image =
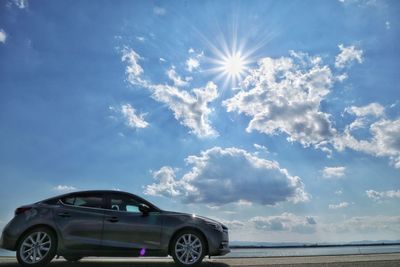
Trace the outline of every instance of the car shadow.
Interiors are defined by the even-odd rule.
[[[174,267],[179,266],[172,262],[158,262],[154,261],[150,262],[132,262],[126,261],[128,262],[118,261],[111,261],[109,260],[105,262],[100,260],[95,261],[91,260],[92,261],[84,262],[79,262],[54,261],[45,266],[50,267],[111,267],[109,266],[116,267]],[[199,267],[229,267],[229,265],[225,263],[217,262],[207,262],[207,261],[200,264]],[[16,262],[0,262],[0,267],[20,267],[20,265]]]

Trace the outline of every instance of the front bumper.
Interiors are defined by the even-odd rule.
[[[221,256],[226,254],[230,252],[229,243],[228,229],[224,229],[224,231],[219,233],[216,238],[214,238],[210,243],[210,239],[209,242],[209,256]]]

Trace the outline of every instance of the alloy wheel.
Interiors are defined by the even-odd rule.
[[[194,234],[188,233],[180,236],[177,240],[175,244],[175,252],[176,256],[181,263],[185,265],[190,265],[194,264],[198,262],[202,255],[202,251],[203,249],[201,240]]]
[[[22,261],[28,264],[33,264],[37,263],[41,261],[45,258],[49,251],[52,245],[50,236],[47,233],[38,231],[39,232],[34,232],[27,236],[24,240],[19,250],[21,257]]]

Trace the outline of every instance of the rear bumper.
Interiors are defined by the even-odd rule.
[[[0,240],[0,248],[4,249],[9,250],[15,251],[16,247],[17,239],[11,236],[7,233],[6,229],[5,229],[2,234]]]

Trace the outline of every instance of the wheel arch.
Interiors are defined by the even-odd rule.
[[[48,224],[37,224],[33,225],[24,230],[18,238],[16,243],[15,244],[15,248],[13,249],[17,250],[22,238],[24,237],[24,235],[30,231],[31,231],[36,228],[41,228],[41,227],[49,229],[54,235],[56,239],[55,241],[56,249],[57,252],[58,248],[58,243],[59,237],[57,232],[55,228],[52,226]]]
[[[173,242],[176,237],[182,232],[186,230],[188,230],[196,232],[201,235],[205,243],[205,255],[208,255],[209,253],[209,247],[208,240],[206,236],[202,230],[196,227],[190,226],[186,226],[178,229],[172,234],[168,244],[168,254],[171,255],[172,255]]]

